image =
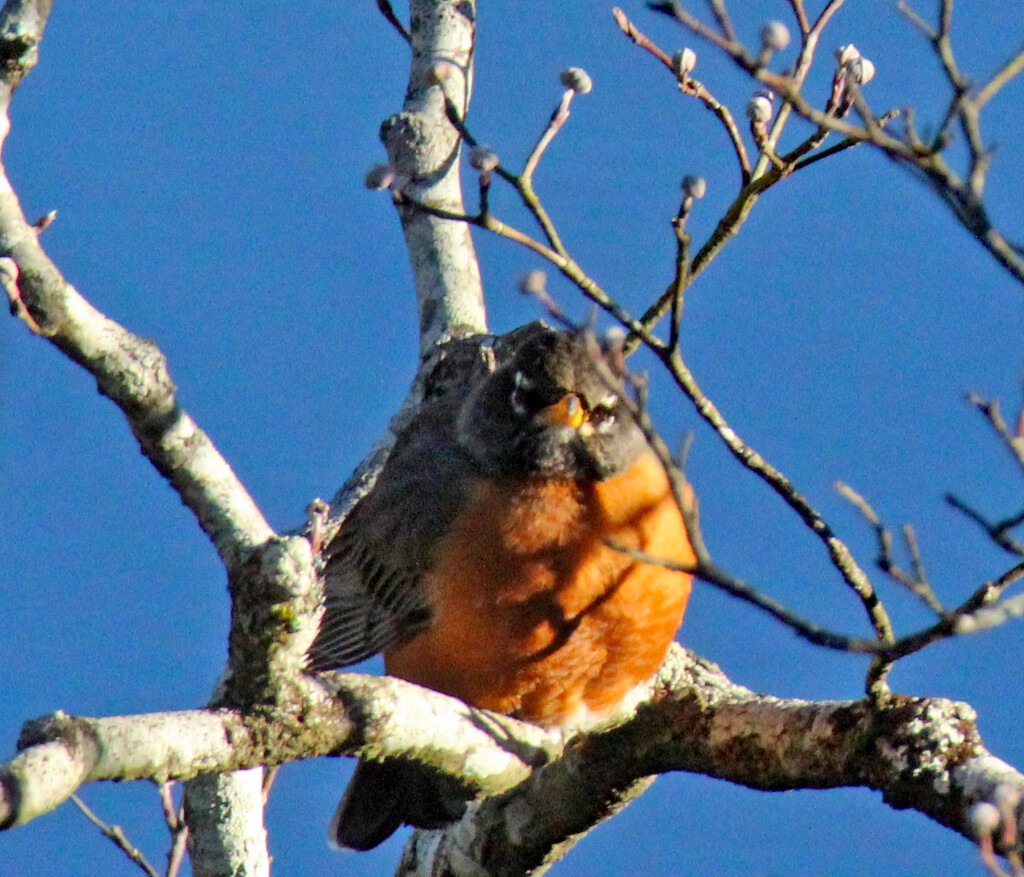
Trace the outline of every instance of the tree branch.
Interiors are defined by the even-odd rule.
[[[464,118],[472,90],[476,7],[474,0],[412,0],[410,6],[412,63],[403,111],[385,121],[381,131],[391,164],[402,181],[400,188],[418,201],[455,213],[464,213],[459,173],[460,134],[449,123],[445,109],[446,92]],[[419,310],[421,355],[427,356],[438,342],[486,331],[486,316],[479,269],[469,229],[464,223],[446,220],[399,203],[399,212],[412,264]],[[438,60],[450,61],[451,75],[445,90],[428,73]]]
[[[223,457],[185,411],[179,407],[164,356],[152,342],[131,333],[93,308],[64,278],[40,246],[37,228],[27,222],[4,169],[0,166],[0,255],[9,258],[1,274],[13,302],[13,288],[39,333],[95,378],[99,390],[120,408],[145,455],[181,496],[182,502],[190,508],[230,569],[271,536],[271,529]],[[0,81],[0,150],[10,129],[9,102],[14,88],[34,65],[50,6],[49,2],[9,2],[0,13],[0,37],[5,63]]]
[[[616,728],[575,738],[572,745],[532,725],[467,707],[457,700],[390,678],[337,673],[308,681],[310,696],[301,713],[270,718],[231,710],[201,710],[98,719],[57,715],[28,724],[22,736],[22,753],[0,771],[0,824],[10,828],[52,808],[84,782],[102,779],[183,778],[202,772],[234,771],[329,753],[401,757],[434,767],[461,782],[470,797],[509,791],[484,801],[439,840],[419,833],[407,848],[402,873],[439,873],[456,857],[469,856],[453,873],[464,873],[467,861],[494,875],[536,873],[645,786],[648,776],[672,770],[699,773],[762,790],[859,786],[878,790],[892,807],[914,809],[969,837],[966,809],[978,801],[992,800],[996,786],[1005,783],[1024,792],[1024,777],[984,749],[970,707],[945,700],[897,696],[879,710],[866,700],[818,703],[759,695],[731,682],[717,667],[674,646],[636,717]],[[260,794],[259,771],[252,773],[253,795]]]
[[[859,786],[881,791],[885,801],[897,809],[912,808],[974,840],[966,812],[973,803],[992,799],[1001,784],[1024,790],[1024,776],[983,748],[970,706],[940,699],[898,697],[880,711],[866,701],[814,702],[779,699],[754,693],[730,682],[717,667],[675,648],[663,666],[653,700],[643,705],[634,720],[616,729],[579,738],[561,759],[535,771],[528,781],[484,803],[444,835],[418,832],[408,844],[398,873],[404,877],[447,874],[484,873],[498,877],[542,873],[597,823],[620,809],[653,774],[674,770],[693,772],[768,791]]]

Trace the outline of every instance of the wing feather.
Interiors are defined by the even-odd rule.
[[[455,443],[455,415],[458,407],[454,401],[435,403],[424,410],[400,437],[373,490],[356,505],[325,552],[325,612],[319,633],[309,653],[309,667],[318,671],[349,666],[409,639],[429,623],[431,613],[422,578],[432,563],[435,552],[462,504],[474,466],[469,458]]]

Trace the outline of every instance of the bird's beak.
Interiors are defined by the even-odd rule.
[[[587,412],[579,397],[573,393],[568,393],[557,402],[544,410],[543,417],[551,426],[569,428],[576,430],[588,421]]]

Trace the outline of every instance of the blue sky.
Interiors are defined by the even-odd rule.
[[[37,68],[16,95],[4,163],[30,218],[60,210],[43,243],[70,281],[98,308],[164,349],[183,404],[228,459],[276,528],[295,526],[312,496],[330,497],[375,439],[404,394],[417,360],[415,310],[401,233],[388,198],[363,189],[363,172],[382,157],[378,123],[400,107],[407,70],[406,49],[369,2],[227,4],[197,1],[132,3],[57,2]],[[798,174],[762,198],[747,224],[687,296],[685,354],[700,383],[739,434],[789,476],[868,566],[875,551],[871,532],[830,486],[839,478],[861,491],[892,526],[913,522],[935,589],[951,605],[1009,564],[941,500],[951,490],[996,517],[1019,510],[1021,474],[961,396],[966,389],[1001,398],[1009,412],[1020,403],[1024,295],[925,190],[878,155],[859,148]],[[228,606],[223,570],[189,514],[140,454],[121,416],[88,377],[14,320],[0,321],[0,551],[4,615],[0,744],[9,757],[23,720],[56,710],[99,716],[202,705],[224,661]],[[734,195],[737,177],[726,140],[700,105],[680,97],[660,67],[621,36],[602,3],[481,3],[472,130],[514,167],[520,165],[559,97],[558,71],[582,65],[595,79],[541,165],[535,182],[572,253],[596,280],[638,312],[671,278],[679,179],[694,172],[709,182],[689,228],[702,241]],[[916,814],[894,812],[866,790],[763,794],[694,776],[662,777],[649,794],[589,836],[554,874],[980,874],[971,845]],[[866,622],[817,543],[764,486],[737,465],[689,407],[654,372],[654,414],[670,443],[695,430],[688,472],[701,498],[706,539],[717,563],[822,625],[864,635]],[[748,687],[782,696],[841,699],[860,695],[866,661],[813,648],[748,608],[698,585],[679,639]],[[1024,627],[1013,623],[989,633],[939,645],[898,665],[892,683],[902,692],[968,700],[993,753],[1024,766],[1017,667]],[[266,815],[276,874],[390,874],[401,842],[362,856],[332,853],[324,842],[326,824],[350,768],[344,760],[289,765],[279,777]],[[938,118],[940,74],[919,36],[886,0],[850,0],[825,34],[823,52],[853,41],[879,68],[866,93],[877,110],[914,103],[922,120]],[[0,837],[4,875],[133,873],[126,860],[67,804],[53,814]],[[984,131],[998,149],[989,185],[991,212],[1012,238],[1024,198],[1020,80],[992,104]],[[962,67],[984,78],[1020,45],[1021,29],[1003,3],[963,0],[954,19]],[[167,845],[155,788],[139,783],[88,787],[83,796],[159,864]],[[539,315],[516,291],[517,277],[539,261],[503,240],[477,237],[493,330],[504,331]],[[699,53],[696,75],[740,115],[752,86],[706,48],[634,1],[626,12],[668,51],[691,44]],[[785,2],[734,3],[741,36],[753,43],[762,20],[787,17]],[[901,632],[926,625],[928,614],[876,577]],[[549,288],[569,313],[583,319],[589,309],[566,282],[553,277]],[[491,203],[498,217],[527,226],[512,194],[496,190]],[[826,64],[808,88],[823,101],[831,68]]]

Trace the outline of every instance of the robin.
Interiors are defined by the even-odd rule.
[[[680,624],[690,592],[690,576],[636,560],[610,546],[619,543],[688,565],[695,560],[681,514],[674,502],[664,469],[652,452],[615,383],[623,379],[584,332],[560,332],[538,325],[527,332],[508,363],[487,375],[469,394],[455,393],[425,407],[399,439],[372,492],[356,505],[325,551],[326,611],[309,659],[313,671],[343,667],[383,651],[387,673],[459,698],[467,704],[569,732],[597,727],[635,705],[636,693],[655,675]],[[436,829],[460,816],[406,762],[360,762],[331,825],[332,844],[365,851],[379,844],[403,823]]]

